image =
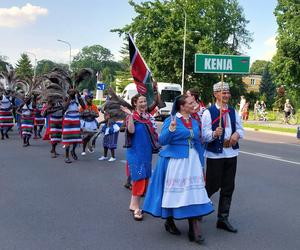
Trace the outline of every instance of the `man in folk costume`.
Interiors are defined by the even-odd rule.
[[[4,95],[0,95],[0,126],[1,134],[1,138],[3,141],[5,137],[8,138],[9,138],[8,133],[9,129],[13,127],[14,126],[12,108],[12,104],[7,95],[3,94]]]
[[[211,106],[208,110],[205,111],[202,117],[202,134],[203,140],[207,143],[205,155],[207,159],[206,182],[206,188],[209,197],[220,190],[220,196],[219,200],[217,228],[236,233],[237,229],[230,224],[228,220],[232,197],[235,185],[235,177],[237,165],[237,158],[239,151],[239,146],[238,142],[244,135],[244,130],[238,112],[233,108],[228,105],[230,97],[230,90],[228,84],[219,82],[213,86],[214,95],[216,99],[216,104]],[[220,119],[220,109],[222,109],[221,122]]]

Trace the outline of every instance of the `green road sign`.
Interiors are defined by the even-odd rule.
[[[250,61],[250,57],[248,56],[225,55],[202,54],[195,54],[195,73],[215,73],[238,74],[247,74],[249,73]]]

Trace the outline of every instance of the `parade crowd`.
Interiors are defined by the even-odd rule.
[[[203,232],[201,226],[202,217],[213,213],[216,207],[217,218],[216,227],[234,233],[238,231],[229,221],[229,216],[232,198],[235,186],[235,176],[237,168],[237,158],[239,151],[239,140],[245,136],[240,116],[236,110],[228,105],[230,98],[229,84],[220,82],[212,86],[216,102],[207,109],[199,97],[199,93],[194,89],[189,89],[186,93],[175,98],[171,115],[164,121],[160,134],[158,134],[156,121],[151,114],[156,105],[149,107],[146,97],[141,94],[135,95],[131,101],[131,106],[126,106],[119,102],[119,110],[124,116],[123,122],[116,119],[109,110],[101,109],[104,114],[104,120],[99,122],[99,110],[93,103],[93,95],[90,91],[83,95],[74,87],[68,88],[66,97],[62,99],[49,98],[45,100],[33,92],[29,95],[21,91],[17,95],[13,95],[10,90],[5,90],[0,97],[0,127],[2,140],[7,140],[15,122],[24,148],[30,146],[31,137],[44,139],[50,141],[50,157],[57,158],[57,147],[61,142],[65,151],[64,161],[68,164],[78,159],[76,151],[78,144],[82,144],[82,156],[86,155],[86,150],[93,153],[98,135],[103,133],[103,156],[97,160],[112,162],[116,160],[116,152],[118,137],[121,127],[125,127],[126,166],[127,181],[125,187],[131,189],[131,197],[129,207],[134,220],[141,221],[146,213],[165,220],[164,227],[167,232],[174,235],[182,234],[175,224],[176,220],[187,220],[189,229],[188,237],[190,241],[200,244],[204,242]],[[214,205],[209,198],[217,192],[220,194],[218,206]],[[159,155],[157,162],[152,166],[152,157],[154,153]]]

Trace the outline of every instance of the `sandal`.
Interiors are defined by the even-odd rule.
[[[131,190],[132,190],[132,186],[131,183],[126,182],[124,185],[125,188]]]
[[[142,211],[141,209],[136,209],[138,210],[134,210],[133,214],[134,220],[138,221],[142,221],[143,220],[143,216]]]

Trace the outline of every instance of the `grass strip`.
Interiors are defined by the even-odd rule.
[[[256,130],[266,130],[270,131],[283,132],[296,134],[297,133],[297,129],[295,128],[290,128],[274,127],[266,125],[260,125],[245,123],[242,125],[246,128],[252,128]]]

